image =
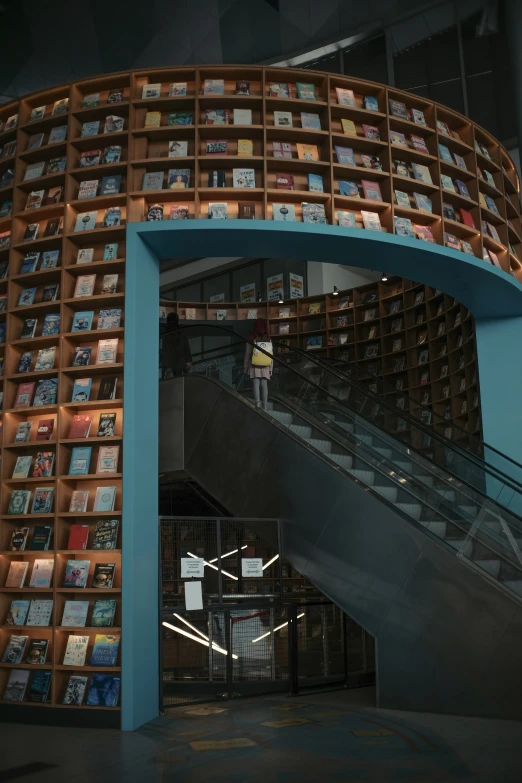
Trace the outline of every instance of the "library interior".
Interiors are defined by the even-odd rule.
[[[131,8],[121,0],[102,10],[94,0],[78,6],[55,0],[52,21],[42,6],[0,2],[0,174],[0,721],[0,780],[50,783],[58,778],[169,781],[359,780],[517,782],[522,777],[522,466],[521,363],[516,359],[522,332],[522,49],[522,4],[516,0],[377,0],[362,7],[353,0],[200,0]]]

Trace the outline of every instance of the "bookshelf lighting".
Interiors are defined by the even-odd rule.
[[[336,285],[335,287],[334,285],[332,294],[333,296],[337,296],[339,295],[339,291]]]

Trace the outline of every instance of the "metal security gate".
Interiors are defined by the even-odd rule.
[[[321,599],[321,594],[280,557],[279,525],[277,520],[225,518],[161,517],[161,624],[160,698],[164,708],[191,703],[278,692],[296,694],[305,686],[358,685],[374,678],[373,639],[331,602]],[[204,575],[201,579],[203,608],[189,611],[185,607],[185,588],[187,580],[181,576],[180,558],[198,556],[205,561]],[[242,557],[262,559],[262,577],[242,573]],[[316,594],[316,600],[308,600],[300,594]]]

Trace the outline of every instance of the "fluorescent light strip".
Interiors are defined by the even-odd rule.
[[[288,625],[288,621],[268,632],[255,639],[252,640],[252,643],[255,643],[270,635],[272,633],[274,633],[279,630]],[[304,616],[304,613],[302,613],[298,615],[297,616],[296,620]]]
[[[264,565],[262,569],[263,571],[267,568],[279,558],[279,554],[276,554],[273,558]]]
[[[185,624],[199,635],[208,642],[209,641],[209,637],[204,634],[200,631],[198,629],[177,613],[173,613],[173,617],[174,616],[179,620]]]
[[[224,559],[229,556],[238,552],[239,550],[240,549],[236,549],[229,552],[228,552],[221,556],[221,559]],[[209,561],[210,564],[217,562],[218,558],[219,557],[216,557]],[[248,545],[241,546],[241,550],[246,549]]]
[[[203,645],[208,647],[210,646],[209,641],[206,641],[197,636],[191,634],[184,630],[164,621],[162,625],[171,629]],[[228,655],[228,651],[225,650],[213,642],[212,643],[212,649],[224,655]],[[232,654],[232,658],[236,660],[238,659],[238,655]]]
[[[237,581],[238,581],[238,577],[235,576],[231,574],[223,569],[221,569],[222,574]],[[217,571],[219,571],[219,568],[211,563],[205,560],[204,561],[204,565],[208,566],[212,568]],[[196,555],[190,552],[187,552],[188,556],[189,556],[195,559],[199,559]]]

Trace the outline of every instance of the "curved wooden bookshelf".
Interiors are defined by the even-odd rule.
[[[45,628],[15,628],[33,637],[45,634],[50,640],[47,668],[53,672],[48,707],[61,707],[68,676],[62,665],[66,630],[60,627],[65,591],[60,587],[71,518],[68,510],[71,491],[92,482],[117,484],[121,496],[121,478],[78,480],[68,476],[72,441],[66,436],[74,412],[93,412],[95,427],[98,415],[105,410],[117,412],[117,440],[120,442],[123,415],[123,333],[93,329],[79,334],[70,330],[75,312],[119,308],[125,311],[125,223],[145,220],[151,206],[160,203],[168,220],[172,207],[185,207],[188,218],[208,219],[209,204],[226,202],[228,219],[238,217],[241,203],[258,219],[273,219],[274,204],[285,204],[301,220],[304,203],[323,208],[325,222],[339,224],[339,212],[351,212],[356,226],[363,228],[363,211],[378,214],[382,231],[403,233],[409,219],[419,235],[428,227],[436,244],[450,244],[497,265],[522,280],[522,236],[518,175],[506,150],[488,133],[465,117],[434,102],[372,82],[304,70],[243,66],[181,67],[117,73],[54,87],[0,107],[0,358],[3,358],[0,381],[4,399],[2,401],[2,494],[0,502],[0,655],[5,649],[11,629],[4,624],[13,595],[19,598],[38,597],[40,590],[3,588],[11,559],[34,560],[35,552],[8,552],[13,528],[23,524],[34,528],[35,514],[23,518],[7,514],[12,488],[32,488],[35,482],[12,482],[12,471],[18,455],[35,455],[41,444],[55,453],[54,475],[41,483],[56,488],[51,523],[54,526],[50,549],[43,555],[55,559],[53,586],[41,595],[53,595],[52,624]],[[25,376],[17,370],[21,353],[56,346],[55,372],[38,373],[32,364],[27,379],[58,378],[58,401],[38,409],[13,407],[19,384]],[[75,347],[92,345],[94,357],[98,339],[118,336],[118,354],[114,365],[91,366],[90,370],[71,366]],[[338,330],[327,298],[321,328],[306,329],[306,301],[299,301],[296,322],[300,333],[291,338],[301,342],[305,332],[320,331],[330,354],[337,349],[327,343]],[[354,292],[354,304],[349,313],[355,360],[364,362],[365,325],[359,318],[364,309]],[[411,320],[414,284],[403,284],[405,354],[414,358],[416,325]],[[379,339],[383,365],[390,361],[385,297],[379,295]],[[75,377],[93,377],[92,402],[70,403]],[[103,405],[95,398],[104,375],[118,375],[118,398]],[[77,278],[83,274],[96,274],[96,288],[91,302],[73,297]],[[444,298],[444,317],[450,335],[452,307],[461,308],[463,329],[467,329],[465,355],[471,345],[472,323],[460,306],[451,304]],[[38,420],[44,416],[55,420],[55,436],[51,442],[34,441]],[[168,170],[186,169],[190,172],[187,189],[168,188]],[[233,169],[253,170],[253,188],[233,188]],[[424,288],[429,340],[439,317],[432,313],[436,298]],[[19,422],[34,421],[29,444],[14,443]],[[59,334],[41,334],[44,315],[60,315]],[[101,290],[103,274],[119,274],[116,295],[107,295]],[[229,110],[229,125],[207,124],[207,112]],[[224,94],[204,94],[205,79],[224,79]],[[41,253],[35,271],[20,272],[27,253]],[[163,172],[155,190],[143,190],[144,175]],[[39,319],[34,337],[21,336],[26,317]],[[209,172],[225,171],[225,187],[210,187]],[[57,265],[41,269],[44,252],[59,251]],[[19,306],[20,295],[27,288],[36,288],[34,303]],[[98,179],[90,198],[81,198],[80,183]],[[415,367],[409,363],[407,372],[409,394],[416,394]],[[59,293],[52,302],[43,298],[45,285],[59,284]],[[226,141],[226,156],[212,154],[211,141]],[[9,675],[9,667],[0,664],[0,701]],[[339,103],[339,89],[353,91],[352,106]],[[104,557],[117,562],[117,585],[121,584],[121,555],[119,551]],[[414,167],[424,165],[431,176],[425,182],[415,178]],[[276,125],[276,112],[291,112],[286,126]],[[77,517],[92,530],[97,517],[91,513]],[[432,212],[418,209],[419,196],[429,197]],[[186,84],[186,94],[169,94],[170,84]],[[101,158],[86,166],[86,153],[101,149]],[[238,80],[249,80],[249,94],[237,94]],[[144,127],[148,112],[156,112],[157,127]],[[91,263],[77,264],[79,254],[92,249]],[[337,157],[336,146],[353,150],[353,158]],[[313,84],[313,93],[297,92],[296,83]],[[317,174],[322,178],[322,192],[309,189]],[[290,85],[288,96],[280,89],[277,96],[269,85]],[[478,413],[468,420],[473,433],[480,427]],[[429,379],[434,409],[438,379]],[[121,602],[118,594],[115,624],[121,626]],[[295,189],[280,189],[282,173]],[[93,461],[100,445],[92,430]],[[169,157],[169,142],[184,156]],[[43,190],[43,200],[39,209],[31,205]],[[100,555],[69,553],[71,556],[100,559]],[[451,384],[458,382],[450,360]],[[306,160],[306,144],[316,160]],[[92,641],[96,629],[83,629]],[[283,148],[291,157],[275,157]],[[378,184],[382,201],[373,198]],[[87,122],[93,135],[83,136]],[[270,311],[272,329],[278,322]],[[92,604],[93,592],[83,594]],[[118,245],[107,254],[106,245]]]

